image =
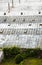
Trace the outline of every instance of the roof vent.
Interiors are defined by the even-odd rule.
[[[10,24],[7,25],[10,26]]]
[[[6,19],[4,19],[4,22],[6,22]]]
[[[23,22],[25,22],[25,19],[23,19]]]
[[[41,12],[38,13],[41,14]]]
[[[42,26],[42,24],[39,25]]]
[[[17,20],[15,19],[12,21],[15,22]]]
[[[31,26],[31,24],[28,25]]]
[[[23,34],[27,34],[27,30],[23,32],[25,33]]]
[[[21,15],[23,15],[23,12],[21,12]]]
[[[6,15],[6,13],[3,14]]]

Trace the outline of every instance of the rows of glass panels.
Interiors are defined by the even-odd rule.
[[[1,17],[0,15],[0,23],[27,23],[25,22],[30,23],[30,22],[33,23],[31,22],[35,23],[42,22],[42,16],[37,16],[33,15],[35,16],[17,16],[19,17],[15,16],[10,17],[12,16],[7,17],[9,16],[3,16]]]
[[[8,35],[15,34],[20,35],[18,34],[23,34],[30,35],[28,34],[33,35],[42,35],[42,28],[33,28],[35,29],[31,28],[27,28],[29,29],[0,29],[0,34],[7,34]]]

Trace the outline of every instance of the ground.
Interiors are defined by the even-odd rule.
[[[21,65],[42,65],[42,59],[30,58],[32,59],[28,58],[30,59],[25,59],[24,61],[19,64]]]
[[[4,61],[0,63],[0,65],[19,65],[17,64],[16,64],[14,59],[12,57],[11,59],[5,60]]]
[[[42,65],[42,59],[30,58],[23,60],[20,64],[16,64],[13,58],[11,59],[6,60],[1,63],[0,64],[1,65]]]

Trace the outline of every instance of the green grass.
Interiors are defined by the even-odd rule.
[[[7,60],[6,60],[1,63],[0,64],[1,65],[42,65],[42,59],[30,58],[23,60],[20,64],[16,64],[14,59],[12,58]]]
[[[0,48],[0,52],[2,49],[3,48]]]
[[[19,65],[17,64],[16,64],[14,59],[12,58],[10,59],[8,59],[1,62],[0,65]]]
[[[28,59],[26,59],[19,64],[21,65],[42,65],[42,59],[30,58]]]

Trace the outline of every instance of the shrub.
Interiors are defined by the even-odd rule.
[[[30,57],[37,57],[41,56],[42,58],[42,51],[41,50],[37,48],[38,49],[22,49],[17,47],[14,47],[10,48],[4,48],[3,50],[4,54],[4,58],[7,58],[5,59],[12,57],[14,57],[19,54],[21,55],[23,59]]]
[[[9,58],[10,56],[10,48],[5,48],[3,49],[4,57],[5,58]]]
[[[11,47],[13,48],[5,48],[3,49],[4,57],[7,58],[14,57],[18,54],[20,53],[20,49],[16,47]]]
[[[30,56],[31,52],[30,54],[31,50],[32,49],[26,49],[25,53],[26,55],[26,57],[30,57]]]
[[[19,64],[23,59],[22,55],[20,54],[18,54],[15,58],[16,65],[17,64]]]
[[[37,57],[39,53],[40,49],[26,49],[25,53],[26,55],[26,57]]]
[[[28,58],[27,57],[26,53],[21,53],[21,55],[23,58],[24,59]]]
[[[16,47],[12,47],[14,48],[11,48],[11,55],[14,56],[15,56],[20,53],[20,48]]]

